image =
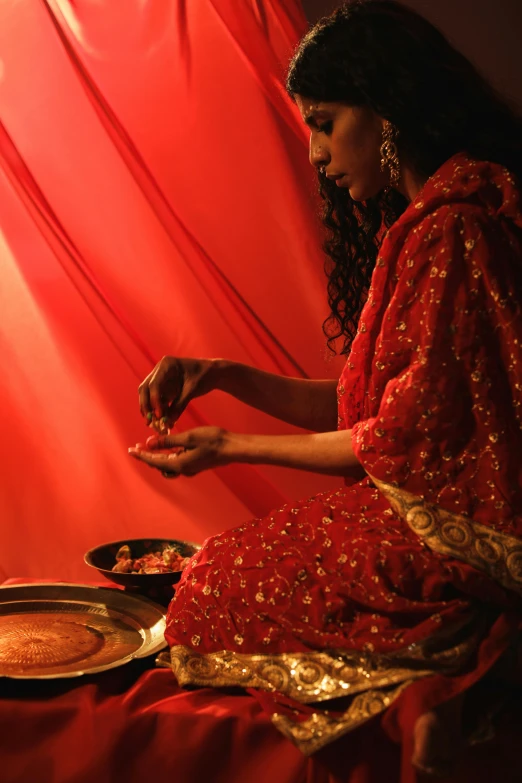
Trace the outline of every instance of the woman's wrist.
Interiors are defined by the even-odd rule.
[[[228,391],[228,382],[235,366],[238,364],[231,360],[220,358],[214,358],[209,360],[210,363],[207,376],[208,378],[207,385],[209,386],[209,390]]]
[[[255,439],[261,436],[234,433],[223,429],[222,434],[222,441],[221,450],[226,463],[255,463]]]

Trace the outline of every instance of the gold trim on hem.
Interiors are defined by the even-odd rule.
[[[416,679],[436,672],[450,674],[460,671],[475,650],[483,630],[484,614],[472,609],[460,621],[449,628],[444,628],[427,639],[403,649],[388,654],[343,649],[289,653],[250,654],[227,650],[202,654],[192,648],[182,645],[173,646],[170,651],[170,663],[175,676],[181,686],[190,684],[202,687],[231,687],[254,688],[283,694],[301,703],[315,703],[390,687],[408,680]]]
[[[272,722],[279,731],[297,746],[305,756],[309,756],[382,712],[390,706],[414,680],[410,679],[402,683],[397,687],[386,692],[370,690],[355,696],[348,709],[340,716],[332,716],[326,711],[319,713],[315,712],[302,722],[296,722],[285,716],[277,713],[272,716]]]
[[[242,654],[231,651],[205,654],[200,654],[185,646],[175,646],[170,650],[172,670],[180,686],[189,685],[218,688],[229,687],[253,688],[283,694],[301,703],[316,703],[341,697],[354,696],[343,715],[334,715],[323,709],[315,711],[301,723],[277,712],[271,716],[272,724],[305,755],[310,755],[383,711],[414,681],[438,671],[448,673],[462,666],[476,645],[476,635],[472,634],[466,641],[447,649],[425,656],[421,645],[414,645],[399,654],[385,656],[346,651],[314,652],[287,654]]]
[[[190,648],[181,645],[171,648],[171,662],[173,673],[181,686],[190,684],[202,687],[232,687],[253,688],[283,694],[301,703],[314,703],[353,695],[375,689],[384,688],[431,674],[435,670],[448,670],[439,656],[448,657],[447,649],[441,654],[434,654],[429,664],[412,651],[408,657],[386,656],[347,651],[265,654],[242,654],[232,651],[199,654]],[[452,670],[457,658],[459,665],[464,655],[467,660],[469,652],[460,644],[455,655],[449,656]]]
[[[428,639],[398,651],[386,654],[345,650],[314,651],[273,654],[248,654],[225,650],[205,654],[183,645],[173,646],[170,651],[170,665],[180,686],[190,685],[218,688],[228,687],[253,688],[283,695],[303,704],[317,704],[317,709],[301,723],[279,713],[272,716],[273,725],[308,756],[386,709],[408,685],[421,678],[438,673],[449,675],[460,673],[475,651],[490,618],[482,610],[471,609],[460,622],[431,635]],[[332,714],[318,704],[342,697],[351,699],[343,715]],[[163,666],[167,659],[165,654],[157,662]]]
[[[518,538],[492,529],[465,516],[449,512],[438,506],[427,502],[422,498],[392,485],[381,481],[370,475],[370,479],[389,502],[392,508],[427,545],[431,549],[441,554],[449,555],[464,562],[485,573],[506,588],[522,594],[522,541]]]

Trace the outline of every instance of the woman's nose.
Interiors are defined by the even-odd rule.
[[[319,168],[328,164],[329,160],[326,150],[311,137],[309,147],[309,159],[312,166]]]

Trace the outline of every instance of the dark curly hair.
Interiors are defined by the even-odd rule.
[[[522,180],[522,121],[513,108],[498,95],[464,56],[453,48],[440,31],[420,15],[395,0],[353,0],[318,22],[302,39],[290,64],[287,79],[287,91],[293,99],[296,94],[320,102],[340,102],[348,105],[369,107],[398,128],[398,153],[420,176],[429,177],[447,160],[458,152],[465,151],[474,158],[502,164]],[[408,201],[397,191],[390,188],[365,202],[354,202],[346,188],[340,188],[319,173],[319,190],[323,203],[322,219],[329,233],[324,245],[327,256],[325,270],[328,277],[328,301],[331,313],[322,326],[330,349],[342,338],[341,353],[348,353],[369,286],[378,251],[385,231],[404,211]]]

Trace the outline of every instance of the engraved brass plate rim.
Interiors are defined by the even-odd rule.
[[[166,622],[165,609],[148,598],[115,588],[81,584],[41,582],[0,586],[0,678],[17,679],[63,679],[95,674],[123,665],[133,660],[155,655],[168,645],[164,637]]]

